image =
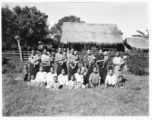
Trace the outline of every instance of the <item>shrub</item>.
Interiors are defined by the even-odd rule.
[[[148,73],[147,68],[148,70],[149,64],[149,54],[140,50],[136,50],[138,51],[131,51],[126,53],[129,55],[129,58],[127,62],[128,70],[130,72],[136,75],[147,75]]]
[[[8,60],[9,59],[3,58],[2,59],[2,74],[13,72],[11,73],[16,73],[20,72],[18,73],[22,72],[23,68],[23,62],[18,61],[16,65],[16,62]]]

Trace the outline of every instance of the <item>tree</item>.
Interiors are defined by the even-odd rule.
[[[147,33],[147,34],[144,33],[138,30],[136,31],[141,35],[131,35],[134,37],[140,37],[145,38],[149,38],[149,34],[148,29],[146,29]]]
[[[73,15],[69,16],[66,16],[62,18],[60,20],[59,19],[57,24],[53,24],[55,25],[51,28],[51,33],[55,41],[56,42],[60,42],[61,37],[62,33],[62,28],[63,22],[79,22],[77,23],[83,22],[84,24],[84,21],[80,21],[82,20],[80,18]]]
[[[20,40],[19,40],[21,47],[22,48],[26,48],[29,46],[34,46],[38,45],[38,41],[40,40],[43,41],[49,33],[47,22],[47,20],[48,16],[43,13],[42,13],[35,7],[27,7],[27,6],[22,8],[19,6],[17,6],[11,10],[7,7],[9,6],[4,6],[6,7],[2,7],[2,28],[3,30],[2,37],[4,44],[4,45],[10,42],[11,40],[11,43],[15,43],[17,46],[17,40],[16,42],[15,36],[19,36]]]
[[[4,7],[2,7],[2,48],[5,49],[13,48],[17,47],[17,44],[14,37],[14,32],[12,28],[13,28],[13,24],[14,18],[13,11],[8,8],[10,7],[6,6]]]

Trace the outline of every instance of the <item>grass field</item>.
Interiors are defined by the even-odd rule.
[[[81,89],[69,90],[65,89],[56,91],[51,91],[47,89],[38,87],[27,86],[27,84],[21,81],[14,81],[16,74],[3,74],[2,78],[3,82],[3,89],[2,87],[3,95],[3,116],[145,116],[149,115],[149,76],[124,75],[127,80],[125,88],[105,88],[102,86],[97,88],[87,89]]]

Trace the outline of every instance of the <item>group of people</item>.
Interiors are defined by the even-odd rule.
[[[123,87],[125,84],[122,74],[122,69],[124,69],[126,62],[126,56],[121,57],[118,51],[115,56],[112,61],[112,66],[107,66],[109,58],[108,53],[107,51],[103,52],[102,49],[99,49],[98,54],[94,55],[91,54],[91,50],[89,49],[87,50],[87,54],[83,57],[83,61],[80,61],[80,58],[77,50],[74,50],[74,47],[69,50],[63,49],[63,51],[61,47],[58,47],[58,51],[56,54],[54,51],[50,52],[48,52],[47,47],[43,47],[43,53],[39,55],[37,54],[36,53],[35,49],[32,49],[31,54],[28,61],[28,66],[24,64],[24,68],[23,72],[24,76],[24,81],[27,81],[28,85],[39,86],[43,86],[49,89],[59,89],[66,88],[70,89],[95,87],[99,86],[103,84],[106,86],[104,87],[114,86]]]

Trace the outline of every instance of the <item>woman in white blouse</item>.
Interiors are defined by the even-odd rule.
[[[48,52],[47,49],[46,45],[43,49],[43,54],[41,55],[41,59],[42,65],[44,69],[45,72],[46,70],[47,74],[50,70],[51,65],[52,67],[52,60],[50,56],[47,52]]]
[[[122,59],[119,52],[116,52],[116,56],[113,58],[114,70],[114,74],[116,75],[116,79],[118,79],[118,77],[122,74],[121,69],[121,65]]]
[[[68,84],[68,77],[65,73],[65,70],[63,68],[61,71],[61,74],[59,74],[58,79],[59,84],[60,84],[59,88],[62,89],[60,88],[65,88]]]

